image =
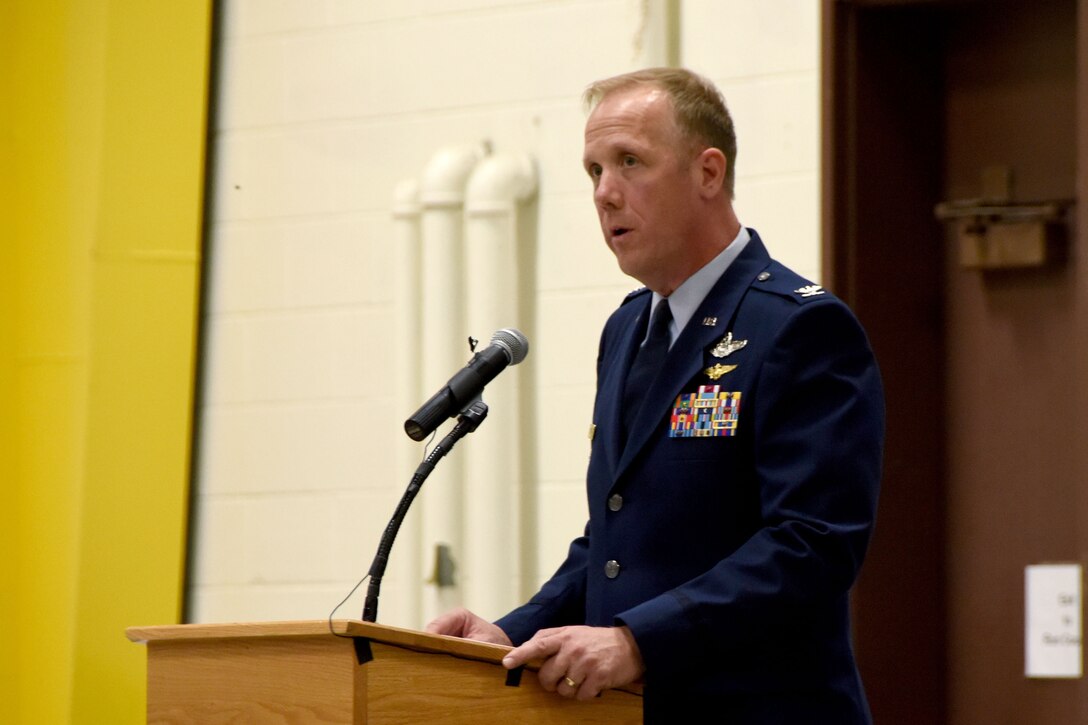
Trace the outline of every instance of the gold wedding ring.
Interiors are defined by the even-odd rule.
[[[563,682],[573,689],[577,689],[579,687],[579,683],[578,683],[568,676],[563,677]]]

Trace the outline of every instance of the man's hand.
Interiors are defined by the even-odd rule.
[[[628,627],[604,627],[571,626],[538,631],[530,640],[510,652],[502,661],[507,670],[518,667],[531,660],[545,659],[537,676],[544,689],[557,692],[563,697],[589,700],[604,690],[629,684],[639,678],[645,670],[640,651]]]
[[[512,642],[501,628],[463,608],[458,608],[442,615],[430,622],[425,628],[425,632],[452,636],[489,643],[511,646]]]

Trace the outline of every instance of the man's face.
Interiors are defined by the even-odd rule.
[[[697,210],[699,168],[690,152],[685,152],[674,119],[671,101],[663,90],[652,87],[636,87],[609,95],[600,102],[589,116],[585,130],[584,166],[593,183],[595,205],[606,242],[617,258],[621,270],[661,294],[669,295],[691,270],[685,240]]]

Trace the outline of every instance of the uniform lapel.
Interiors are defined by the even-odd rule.
[[[601,407],[599,419],[604,429],[600,431],[605,437],[603,448],[609,470],[614,472],[623,451],[622,432],[622,407],[623,393],[627,375],[641,339],[645,332],[652,296],[645,293],[645,299],[630,302],[626,307],[630,307],[629,316],[621,326],[616,343],[610,346],[616,356],[613,360],[604,360],[605,366],[623,373],[604,376],[603,386],[599,393],[599,399]]]
[[[758,235],[753,230],[751,239],[743,251],[713,287],[670,350],[662,373],[646,392],[646,401],[631,428],[626,446],[620,452],[618,464],[613,468],[615,483],[652,435],[660,435],[659,428],[663,416],[667,414],[682,387],[702,369],[704,362],[704,350],[720,340],[727,333],[737,307],[758,274],[771,260]],[[717,317],[717,325],[707,326],[700,324],[705,317]],[[613,427],[619,427],[619,405],[615,402]],[[614,401],[622,397],[622,379],[619,388],[611,392]],[[616,445],[618,450],[619,443],[617,434]]]

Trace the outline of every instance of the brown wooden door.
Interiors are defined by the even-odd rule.
[[[1011,201],[1072,200],[1088,191],[1088,51],[1088,0],[824,0],[824,248],[827,285],[852,304],[870,333],[886,380],[889,416],[884,486],[873,548],[855,592],[856,648],[876,721],[879,725],[1087,723],[1088,689],[1082,680],[1037,680],[1024,677],[1024,566],[1035,563],[1088,561],[1088,213],[1073,204],[1059,225],[1067,242],[1068,259],[1043,267],[994,270],[965,269],[959,261],[956,230],[933,214],[938,202],[979,198],[994,167],[1008,169]]]

